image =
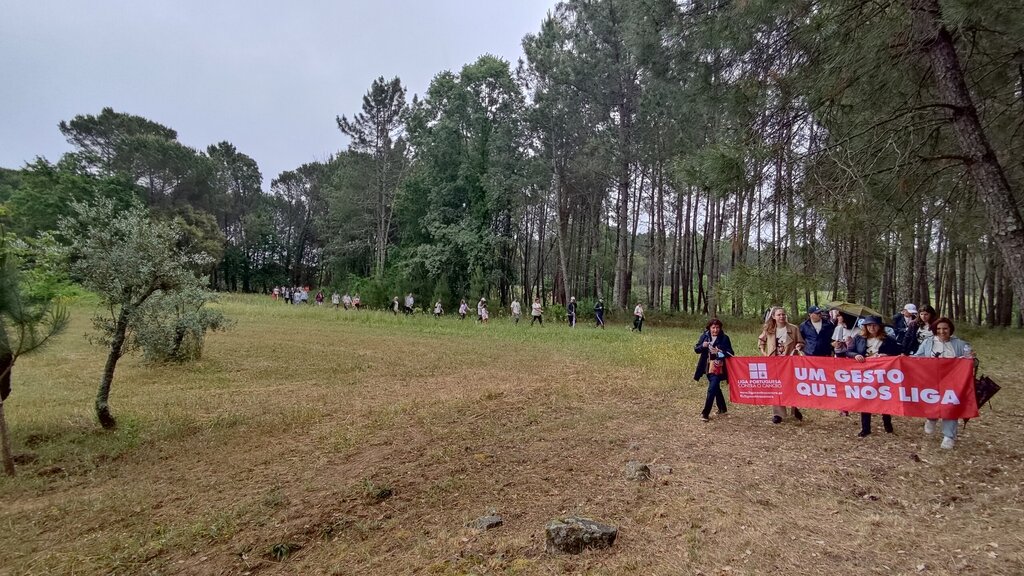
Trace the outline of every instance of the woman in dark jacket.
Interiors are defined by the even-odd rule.
[[[864,362],[867,357],[898,356],[902,351],[900,345],[895,339],[887,335],[882,324],[882,318],[875,316],[869,316],[863,320],[863,326],[860,334],[854,337],[852,344],[846,353],[848,357],[853,358],[858,362]],[[858,436],[863,438],[871,434],[871,413],[863,412],[861,416],[861,429]],[[887,433],[893,433],[892,419],[891,415],[882,415],[883,427]]]
[[[722,381],[727,380],[724,358],[735,355],[729,338],[724,332],[722,321],[713,318],[707,325],[705,330],[694,347],[694,352],[700,354],[694,378],[698,382],[702,376],[706,374],[709,382],[706,399],[700,418],[705,422],[709,421],[711,408],[713,403],[717,404],[717,414],[724,415],[727,411],[727,406],[720,385]]]

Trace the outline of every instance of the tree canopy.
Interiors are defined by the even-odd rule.
[[[579,300],[607,297],[619,309],[644,300],[652,310],[712,315],[752,313],[770,301],[798,311],[823,297],[848,299],[892,311],[906,302],[935,305],[943,315],[980,324],[1007,325],[1018,319],[1024,295],[1024,222],[1021,217],[1024,129],[1020,59],[1024,17],[1014,4],[924,0],[816,3],[799,0],[718,3],[660,0],[564,0],[523,41],[524,59],[514,64],[486,54],[457,70],[439,71],[424,94],[409,98],[400,78],[373,79],[358,110],[338,110],[339,152],[273,176],[264,191],[258,163],[227,141],[198,150],[182,145],[175,130],[152,120],[108,108],[61,122],[59,128],[76,150],[54,164],[42,159],[0,176],[0,200],[9,206],[8,226],[23,236],[53,229],[72,203],[107,198],[123,206],[136,198],[160,219],[178,222],[189,243],[214,257],[203,271],[216,289],[266,292],[276,285],[312,285],[364,292],[367,305],[382,306],[395,294],[442,295],[452,309],[460,298]]]

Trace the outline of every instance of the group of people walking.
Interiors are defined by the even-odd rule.
[[[295,305],[304,304],[310,304],[309,294],[311,291],[309,287],[299,287],[275,286],[271,291],[271,297],[274,302],[280,300],[286,303]],[[336,291],[329,297],[334,308],[354,309],[359,310],[362,306],[360,295],[351,296],[347,292],[342,296]],[[319,290],[313,298],[313,304],[320,306],[325,304],[326,297],[323,291]]]
[[[949,318],[939,317],[931,306],[922,306],[920,310],[913,304],[907,304],[892,320],[888,328],[880,316],[856,318],[837,310],[826,311],[816,306],[811,306],[804,321],[798,325],[790,323],[786,309],[774,306],[768,313],[758,340],[758,349],[763,356],[781,356],[801,353],[812,356],[848,358],[856,362],[865,362],[866,358],[903,355],[927,358],[974,358],[974,352],[968,344],[954,335],[955,325]],[[694,377],[698,381],[706,375],[708,382],[707,394],[700,418],[705,421],[710,420],[712,406],[716,406],[719,416],[728,411],[720,384],[728,379],[724,359],[735,354],[721,321],[716,318],[707,323],[693,350],[700,355]],[[958,420],[942,420],[942,448],[951,449],[956,445]],[[799,407],[773,406],[772,424],[780,424],[789,416],[798,421],[804,420]],[[872,413],[861,413],[859,438],[872,434]],[[892,415],[882,415],[882,426],[887,433],[894,433]],[[924,426],[925,434],[934,434],[939,420],[928,419]]]
[[[271,296],[274,301],[281,299],[290,304],[309,304],[310,287],[298,287],[276,286],[272,289]],[[394,296],[387,309],[396,316],[401,312],[407,316],[415,313],[415,296],[409,292],[403,299]],[[335,290],[330,297],[332,307],[357,310],[363,308],[359,294],[351,296],[347,293],[341,295]],[[534,323],[543,326],[544,308],[539,297],[535,297],[529,309],[531,327]],[[638,301],[634,307],[631,331],[642,332],[645,315],[643,303]],[[576,327],[579,311],[578,304],[575,297],[570,297],[566,307],[566,319],[569,327]],[[594,305],[593,310],[595,326],[602,329],[606,328],[604,299],[599,298]],[[482,323],[488,323],[490,316],[487,299],[483,296],[477,303],[477,320]],[[523,315],[523,308],[518,299],[513,298],[509,311],[513,323],[518,324]],[[457,312],[461,321],[468,316],[469,307],[465,299],[461,299]],[[439,299],[434,305],[432,311],[435,318],[439,318],[445,314],[443,303]],[[314,298],[315,305],[323,305],[325,301],[324,291],[320,290]]]

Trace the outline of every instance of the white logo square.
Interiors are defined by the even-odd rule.
[[[763,380],[768,378],[767,369],[767,364],[763,363],[753,363],[748,365],[749,369],[750,379],[755,380]]]

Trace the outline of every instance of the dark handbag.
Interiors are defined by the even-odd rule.
[[[990,378],[987,376],[981,376],[975,380],[975,391],[977,406],[979,409],[993,397],[997,393],[1000,391],[1001,387]]]

